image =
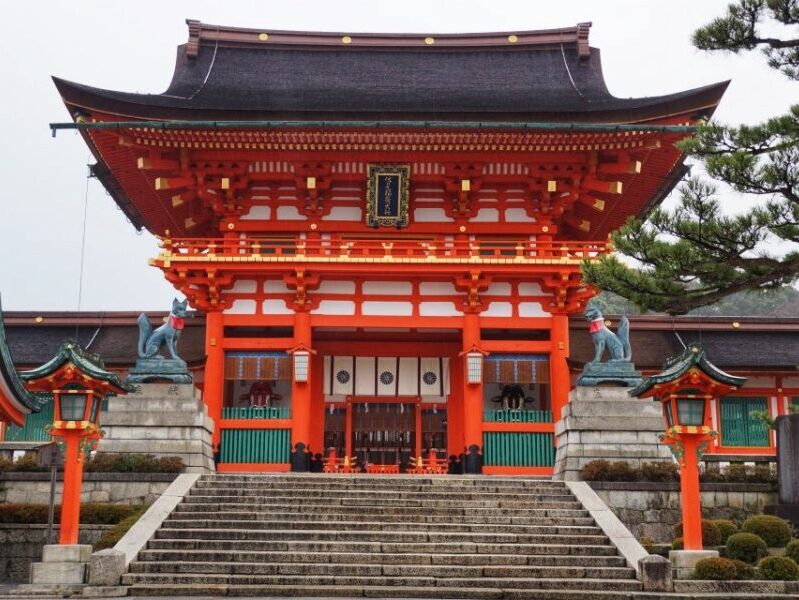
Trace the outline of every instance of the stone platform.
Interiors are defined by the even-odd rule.
[[[179,456],[186,466],[186,472],[209,472],[214,470],[213,456],[211,442],[213,423],[197,389],[192,384],[146,383],[137,385],[137,391],[128,395],[109,398],[109,405],[102,418],[102,427],[107,434],[99,443],[98,451],[110,453],[141,453],[159,456]]]
[[[658,435],[664,431],[664,422],[660,405],[650,400],[631,399],[625,387],[598,386],[588,387],[578,386],[569,393],[569,402],[564,408],[560,420],[555,424],[556,454],[554,478],[558,480],[574,481],[580,479],[580,471],[585,464],[594,460],[625,461],[637,466],[644,462],[673,460],[670,451],[666,445],[659,443]]]

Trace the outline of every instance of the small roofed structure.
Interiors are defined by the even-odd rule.
[[[671,392],[677,387],[683,387],[688,384],[698,386],[709,387],[715,397],[723,395],[740,387],[746,382],[746,378],[732,375],[720,369],[708,360],[705,350],[698,345],[694,344],[688,346],[681,355],[667,359],[661,372],[645,378],[638,386],[629,391],[629,395],[635,397],[658,397]]]
[[[134,387],[124,382],[114,373],[107,370],[100,356],[87,351],[79,344],[73,340],[67,340],[61,346],[54,357],[46,363],[36,368],[19,373],[20,379],[26,382],[29,389],[44,392],[48,392],[65,384],[82,381],[91,382],[91,387],[106,394],[126,393],[134,391]]]
[[[8,346],[1,306],[0,307],[0,421],[22,426],[27,415],[33,412],[39,412],[44,402],[43,398],[28,390],[24,385],[22,379],[14,366]]]

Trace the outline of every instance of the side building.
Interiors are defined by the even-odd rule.
[[[217,426],[213,436],[221,471],[287,469],[289,448],[329,449],[376,464],[399,464],[432,449],[443,458],[473,449],[483,454],[486,473],[546,473],[551,470],[553,429],[571,388],[569,316],[580,311],[594,291],[581,284],[580,265],[609,251],[607,236],[630,215],[640,215],[661,201],[684,174],[683,155],[674,145],[714,111],[727,85],[722,83],[660,97],[620,99],[610,95],[604,82],[598,50],[588,45],[589,24],[553,30],[457,35],[340,34],[233,28],[188,21],[189,40],[179,48],[172,83],[162,95],[123,93],[54,80],[73,121],[62,126],[79,129],[97,161],[92,170],[134,225],[161,238],[161,253],[151,261],[205,318],[203,398]]]

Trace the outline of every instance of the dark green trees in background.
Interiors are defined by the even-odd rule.
[[[746,212],[721,210],[716,185],[705,178],[693,177],[681,186],[679,202],[674,210],[654,209],[645,221],[631,219],[612,237],[616,251],[638,262],[632,267],[613,255],[584,266],[584,279],[588,282],[626,298],[643,308],[677,315],[715,302],[734,292],[781,287],[799,278],[799,252],[793,244],[799,242],[799,103],[786,114],[755,125],[730,126],[714,123],[701,125],[695,137],[680,144],[681,149],[704,165],[707,175],[738,192],[759,195],[765,200]],[[799,82],[799,0],[740,0],[729,6],[727,14],[694,32],[693,43],[700,50],[737,52],[761,49],[770,67]]]

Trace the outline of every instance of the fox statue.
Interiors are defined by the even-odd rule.
[[[609,355],[609,362],[631,362],[632,352],[629,337],[629,322],[625,315],[621,318],[616,335],[605,325],[603,314],[597,305],[589,303],[584,314],[586,320],[590,322],[589,329],[595,348],[595,355],[592,362],[599,363],[606,349]]]
[[[142,359],[163,358],[160,352],[161,346],[165,347],[170,357],[174,360],[181,360],[177,352],[177,344],[184,326],[184,320],[188,315],[188,300],[180,301],[175,297],[170,314],[165,324],[153,330],[146,315],[142,313],[138,318],[139,333],[138,352],[138,357]]]

